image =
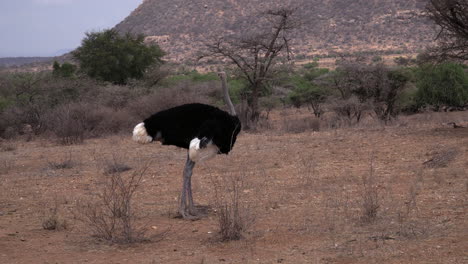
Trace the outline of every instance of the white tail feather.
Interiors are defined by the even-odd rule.
[[[149,136],[143,122],[135,126],[135,127],[133,131],[133,135],[132,139],[137,142],[142,144],[149,143],[153,140],[152,137]]]

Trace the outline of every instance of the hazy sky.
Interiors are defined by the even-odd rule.
[[[100,30],[113,27],[131,13],[143,0],[0,0],[0,57],[27,56],[54,56],[61,52],[75,48],[80,45],[85,32]]]

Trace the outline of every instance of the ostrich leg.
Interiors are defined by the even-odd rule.
[[[190,174],[190,176],[188,179],[187,197],[188,201],[188,210],[189,214],[195,216],[197,215],[197,211],[194,204],[193,200],[192,191],[191,178],[192,174]],[[192,169],[195,164],[193,162]]]
[[[192,171],[194,167],[195,164],[188,156],[187,159],[184,170],[183,175],[183,183],[179,212],[183,218],[188,219],[194,218],[196,216],[191,214],[195,213],[193,203],[192,193],[191,188],[191,181]],[[187,206],[187,199],[189,204],[188,205],[188,209]]]

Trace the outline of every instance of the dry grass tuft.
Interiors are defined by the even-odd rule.
[[[416,214],[418,211],[417,197],[418,197],[420,193],[422,188],[423,174],[422,168],[418,173],[416,177],[412,182],[409,188],[404,204],[403,208],[397,211],[398,232],[396,233],[400,236],[407,238],[415,238],[425,233],[427,226],[419,222]]]
[[[216,214],[219,229],[220,239],[222,241],[230,241],[243,239],[244,235],[253,224],[255,219],[250,209],[245,203],[245,193],[246,187],[244,179],[245,175],[241,173],[233,173],[232,175],[226,176],[222,179],[222,184],[216,179],[214,184],[215,188],[215,200],[217,215]]]
[[[449,163],[450,163],[455,159],[458,154],[458,150],[456,149],[446,149],[444,150],[440,150],[433,153],[431,158],[423,163],[424,166],[430,168],[438,168],[447,167]]]
[[[102,159],[98,161],[98,166],[100,166],[102,171],[104,175],[111,175],[113,174],[125,172],[131,170],[132,168],[123,161],[121,157],[113,153],[110,159],[106,158]]]
[[[42,224],[43,229],[48,230],[52,230],[59,231],[68,229],[68,224],[66,220],[62,218],[61,214],[59,212],[59,205],[57,201],[55,201],[55,206],[52,208],[50,208],[48,215],[43,219]]]
[[[0,175],[9,173],[14,166],[14,160],[10,159],[12,158],[8,158],[4,157],[6,158],[0,158]]]
[[[123,163],[119,163],[115,162],[113,163],[109,163],[104,170],[104,173],[107,175],[111,175],[117,173],[119,173],[131,170],[132,168],[129,166]]]
[[[48,163],[48,167],[51,169],[55,169],[55,170],[59,169],[63,170],[64,169],[69,169],[73,168],[76,164],[76,162],[72,159],[72,155],[70,151],[64,158],[59,161],[49,161]]]
[[[316,163],[313,158],[313,154],[309,154],[311,155],[301,157],[300,161],[302,166],[301,167],[301,173],[300,177],[304,180],[302,182],[303,186],[309,188],[313,186],[317,178],[316,171],[317,164]]]

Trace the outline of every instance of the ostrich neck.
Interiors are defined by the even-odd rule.
[[[225,103],[226,103],[229,109],[231,115],[235,116],[237,115],[234,107],[230,98],[229,94],[229,90],[228,90],[226,77],[225,75],[221,75],[222,87],[223,92],[224,96]]]

